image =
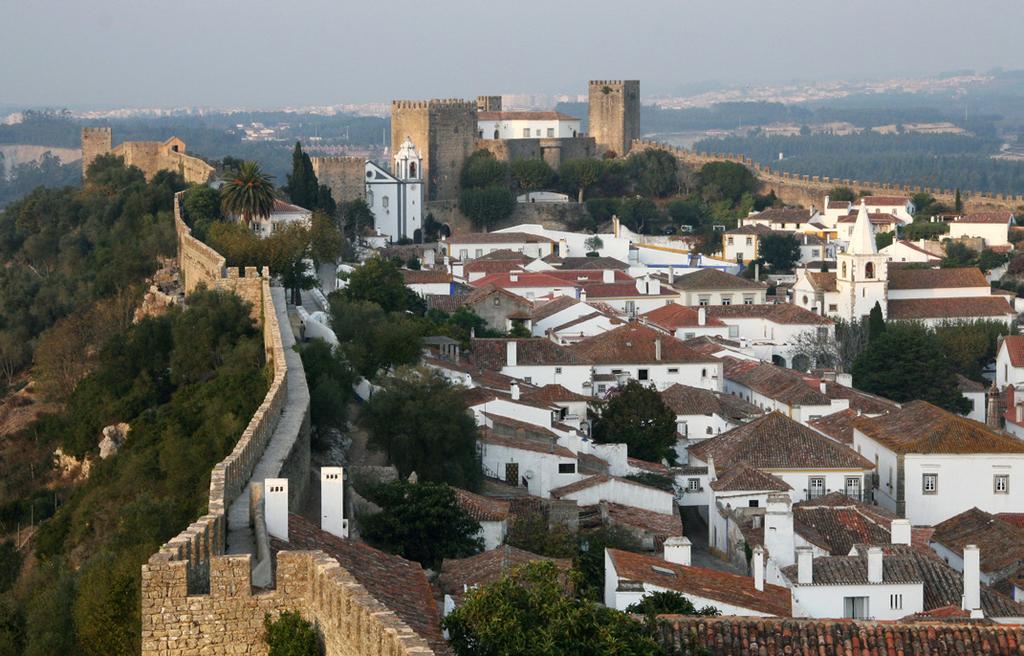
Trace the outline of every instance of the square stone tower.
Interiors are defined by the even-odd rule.
[[[88,167],[97,156],[112,152],[112,127],[83,127],[81,131],[82,171],[82,177],[85,179]]]
[[[599,157],[609,151],[621,156],[628,153],[633,141],[640,137],[640,84],[638,80],[591,80],[589,84],[589,134],[595,139]]]
[[[477,96],[477,112],[502,112],[502,96]]]
[[[396,100],[392,102],[391,141],[394,150],[409,137],[422,156],[423,178],[427,183],[427,200],[453,200],[458,198],[460,189],[459,180],[462,166],[465,160],[473,151],[477,134],[477,102],[458,99],[435,99],[427,101]]]

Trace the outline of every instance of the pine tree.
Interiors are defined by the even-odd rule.
[[[886,331],[886,325],[879,302],[876,302],[869,314],[868,330],[869,336],[869,342],[874,340]]]

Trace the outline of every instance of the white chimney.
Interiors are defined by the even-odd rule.
[[[813,581],[813,552],[811,547],[805,546],[796,548],[798,575],[798,584],[811,584]]]
[[[786,493],[773,493],[768,495],[764,523],[764,547],[772,557],[779,567],[784,567],[794,563],[794,542],[793,519],[790,496]]]
[[[510,282],[518,282],[519,278],[519,272],[513,271],[509,273],[509,278]]]
[[[609,269],[605,269],[602,273],[602,283],[610,283],[614,282],[615,278],[615,274],[614,270]]]
[[[759,282],[759,262],[755,261],[754,274],[754,278],[755,282]]]
[[[971,618],[978,618],[982,617],[980,597],[980,551],[976,545],[971,544],[964,547],[963,556],[963,608],[970,612]]]
[[[512,400],[517,401],[520,399],[520,387],[518,382],[512,382],[510,386],[511,398]]]
[[[753,554],[752,558],[753,562],[753,570],[754,586],[757,591],[764,591],[764,550],[760,545],[753,548]]]
[[[656,338],[654,341],[655,351],[655,361],[661,361],[662,357],[662,342],[660,338]]]
[[[674,284],[675,279],[674,272],[674,267],[670,266],[669,265],[668,274],[668,282],[670,285]]]
[[[819,384],[819,389],[822,394],[827,394],[827,385],[826,381],[820,381]]]
[[[666,562],[687,566],[691,566],[691,551],[692,543],[687,537],[670,537],[665,540],[664,545],[663,558]]]
[[[705,307],[702,306],[698,308],[698,326],[705,326],[707,322],[707,312]]]
[[[268,534],[287,542],[288,538],[288,478],[264,479],[264,512]]]
[[[564,258],[568,257],[568,247],[567,240],[563,238],[559,240],[558,245],[558,258]]]
[[[342,467],[321,467],[320,475],[321,489],[321,529],[333,535],[344,538],[348,538],[348,521],[344,517],[344,471]]]
[[[836,383],[847,387],[852,387],[852,374],[848,373],[836,373]]]
[[[893,519],[890,527],[891,537],[891,543],[895,545],[911,545],[911,525],[909,520],[905,519]]]
[[[587,300],[587,293],[585,288],[581,288],[579,294],[579,299],[580,301],[585,303]]]
[[[867,577],[869,583],[882,583],[883,579],[883,553],[881,548],[877,547],[869,547],[867,555]]]
[[[507,351],[506,366],[513,367],[517,366],[517,341],[513,339],[506,342],[507,346]]]

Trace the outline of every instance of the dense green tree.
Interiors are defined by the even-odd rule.
[[[587,158],[568,160],[562,163],[559,169],[559,177],[564,189],[577,193],[577,202],[583,203],[586,191],[600,180],[602,172],[602,164],[600,160]]]
[[[835,186],[827,194],[831,201],[847,201],[852,202],[856,200],[854,191],[848,187],[842,186]]]
[[[958,187],[955,191],[954,208],[954,212],[958,214],[963,213],[963,204],[960,190]]]
[[[946,257],[942,259],[941,266],[944,268],[968,267],[973,265],[977,257],[977,253],[964,244],[960,242],[950,240],[946,242]]]
[[[378,258],[370,258],[350,274],[344,293],[346,298],[353,301],[368,301],[378,304],[384,311],[401,311],[407,309],[407,297],[405,284],[399,269],[389,260]]]
[[[616,198],[590,198],[585,204],[588,213],[594,221],[596,226],[610,221],[613,215],[617,215],[620,210],[620,201]]]
[[[365,406],[361,418],[370,435],[369,446],[384,452],[404,479],[415,471],[420,481],[441,482],[472,490],[478,489],[482,481],[481,467],[476,450],[478,434],[476,423],[467,410],[460,391],[438,373],[424,369],[403,370],[382,382],[383,390],[377,392]]]
[[[7,540],[0,544],[0,592],[5,592],[11,588],[19,576],[23,559],[20,552],[11,540]]]
[[[875,234],[876,249],[880,250],[887,247],[892,244],[895,239],[896,235],[894,231],[888,232],[879,232]]]
[[[494,187],[507,187],[509,179],[509,165],[505,162],[497,160],[491,152],[486,150],[477,150],[466,159],[461,172],[460,179],[462,189]]]
[[[318,264],[335,264],[344,252],[344,235],[329,215],[322,211],[318,211],[313,214],[309,233],[310,245],[310,254],[314,262]]]
[[[773,272],[786,272],[791,271],[800,258],[800,243],[794,236],[783,233],[770,233],[760,237],[760,257],[769,266]]]
[[[528,511],[515,515],[505,540],[506,544],[540,555],[555,558],[574,558],[578,551],[578,544],[575,535],[562,523],[550,524],[548,519],[541,511]]]
[[[619,218],[623,225],[638,233],[644,233],[650,224],[655,223],[660,219],[661,213],[656,204],[650,198],[638,197],[623,198],[619,204]]]
[[[0,656],[18,656],[24,653],[26,636],[25,635],[25,619],[24,615],[13,599],[7,596],[0,597]]]
[[[366,201],[361,198],[341,203],[340,209],[344,227],[344,232],[349,239],[356,240],[365,230],[374,226],[374,216],[372,211]]]
[[[702,166],[697,175],[697,179],[705,198],[716,200],[722,199],[727,200],[734,204],[738,202],[744,194],[752,194],[756,192],[758,184],[756,179],[748,168],[741,164],[733,162],[712,162]]]
[[[704,216],[700,203],[694,200],[688,199],[676,199],[667,204],[667,211],[669,216],[675,225],[687,225],[695,227],[700,225]]]
[[[516,200],[512,193],[505,187],[494,185],[485,187],[464,188],[460,194],[459,201],[459,209],[476,227],[485,231],[490,227],[509,217],[515,209]]]
[[[679,188],[678,160],[668,151],[653,149],[629,156],[627,165],[629,173],[634,181],[636,191],[646,197],[662,198],[674,194]]]
[[[72,575],[63,567],[55,563],[43,563],[32,579],[32,593],[25,603],[25,656],[52,656],[56,654],[73,654],[78,652],[75,640],[74,624],[72,609],[76,592]]]
[[[984,366],[992,362],[996,356],[1000,338],[1012,332],[1002,321],[982,320],[967,323],[957,323],[937,326],[934,330],[936,337],[949,359],[955,371],[964,376],[977,381],[983,381],[982,373]]]
[[[544,189],[550,187],[557,177],[554,171],[545,160],[537,158],[521,159],[513,161],[511,165],[511,174],[519,189],[527,193]]]
[[[310,392],[310,406],[311,422],[314,428],[314,446],[321,449],[326,445],[323,441],[329,429],[341,430],[345,428],[348,415],[348,404],[353,398],[352,386],[355,381],[355,376],[350,367],[341,354],[341,349],[336,349],[322,339],[310,339],[299,349],[307,382]]]
[[[886,328],[886,324],[880,304],[876,301],[869,314],[868,321],[868,337],[869,341],[875,339],[884,333]]]
[[[662,649],[643,624],[623,613],[568,594],[566,576],[551,562],[528,563],[515,568],[498,582],[469,592],[461,605],[442,621],[449,634],[451,646],[457,656],[561,656],[569,645],[577,656],[594,656],[612,654],[619,656],[650,656],[663,653]]]
[[[675,463],[676,425],[675,414],[664,403],[657,391],[632,379],[606,402],[593,426],[594,440],[600,443],[626,443],[631,457],[656,462],[666,461]]]
[[[604,247],[604,242],[598,235],[592,235],[585,240],[584,245],[587,250],[588,257],[592,253],[596,253]]]
[[[640,540],[627,529],[620,526],[611,525],[580,533],[578,537],[578,551],[575,562],[580,575],[577,584],[577,592],[580,596],[598,602],[603,602],[605,578],[605,549],[609,548],[637,552],[643,552],[643,546]]]
[[[319,656],[324,652],[318,632],[312,623],[304,619],[300,613],[291,611],[284,611],[275,619],[268,614],[264,615],[264,636],[269,650],[267,656]]]
[[[218,190],[206,185],[192,184],[183,195],[183,207],[185,220],[193,230],[193,234],[201,239],[211,223],[222,219],[220,208],[220,195]]]
[[[951,411],[964,413],[970,409],[970,401],[960,394],[952,363],[937,336],[924,326],[904,323],[889,323],[882,334],[873,339],[855,361],[852,370],[854,384],[857,388],[901,403],[918,399],[927,401]],[[928,376],[922,376],[921,371],[928,371]]]
[[[427,568],[438,569],[443,558],[460,558],[478,553],[483,547],[483,542],[478,536],[481,526],[460,507],[454,490],[449,485],[428,482],[412,483],[397,481],[371,488],[368,497],[381,508],[380,512],[361,518],[363,536],[371,545],[420,563]]]
[[[296,141],[293,151],[292,160],[292,171],[287,177],[287,183],[286,190],[292,203],[301,207],[312,210],[318,207],[318,199],[319,187],[310,158],[302,149],[300,141]]]
[[[641,600],[629,606],[625,612],[641,615],[654,616],[663,614],[701,616],[717,616],[721,614],[719,610],[712,606],[707,606],[697,609],[689,599],[678,592],[669,590],[670,591],[658,591],[645,594]]]
[[[340,351],[358,374],[370,379],[380,371],[392,367],[419,361],[423,328],[420,321],[403,312],[386,312],[376,303],[368,301],[349,301],[340,294],[333,294],[330,298],[333,329],[340,342]]]
[[[1008,254],[994,251],[990,249],[983,249],[976,259],[975,265],[986,273],[1005,264],[1009,258]]]
[[[259,164],[251,161],[244,161],[237,170],[230,172],[224,180],[220,191],[221,197],[221,213],[226,216],[239,217],[247,227],[251,227],[257,219],[267,219],[273,210],[276,193],[273,186],[273,178],[263,172]]]
[[[907,240],[914,241],[922,239],[928,240],[937,238],[941,235],[949,232],[949,225],[944,222],[932,222],[925,220],[922,221],[916,220],[902,228],[902,237]]]

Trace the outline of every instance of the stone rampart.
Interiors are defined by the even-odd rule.
[[[535,138],[513,139],[477,139],[474,148],[478,150],[488,150],[500,161],[513,161],[525,159],[544,159],[556,172],[564,161],[596,157],[596,143],[592,137],[579,136],[572,138]]]
[[[318,183],[327,186],[331,190],[334,200],[339,203],[365,198],[365,159],[357,157],[329,156],[315,156],[310,158]]]
[[[189,292],[200,286],[233,291],[254,304],[262,328],[267,365],[272,375],[268,391],[231,453],[212,469],[207,513],[161,547],[142,567],[142,656],[184,656],[188,654],[267,654],[262,627],[264,613],[276,614],[284,610],[298,611],[321,628],[329,656],[432,654],[431,648],[393,613],[378,602],[332,559],[319,552],[280,552],[277,561],[275,588],[253,590],[250,555],[226,555],[227,508],[242,494],[274,433],[289,401],[289,367],[271,289],[269,271],[248,267],[241,270],[224,268],[224,257],[192,236],[180,214],[180,193],[175,199],[175,224],[178,235],[179,259]],[[280,467],[281,473],[294,478],[300,495],[308,475],[308,394],[296,396],[306,405],[298,436]],[[305,385],[300,371],[291,384]]]
[[[550,229],[564,230],[579,224],[588,215],[585,206],[574,202],[568,203],[518,203],[508,219],[487,227],[491,231],[521,224],[540,224]],[[425,211],[431,214],[438,223],[448,226],[453,234],[477,231],[470,220],[461,213],[457,201],[432,201],[425,204]]]
[[[833,187],[840,186],[849,187],[856,193],[862,190],[869,190],[876,195],[893,195],[909,197],[917,193],[926,192],[932,195],[938,200],[950,206],[954,204],[956,190],[946,189],[822,176],[812,176],[780,171],[761,165],[742,155],[699,152],[678,148],[648,140],[635,140],[631,152],[637,152],[649,149],[658,149],[670,152],[682,163],[698,168],[708,163],[730,161],[748,166],[763,184],[765,191],[772,189],[783,202],[796,205],[821,207],[825,196]],[[1015,210],[1024,203],[1024,195],[1002,194],[961,190],[961,196],[966,211],[997,209]]]

